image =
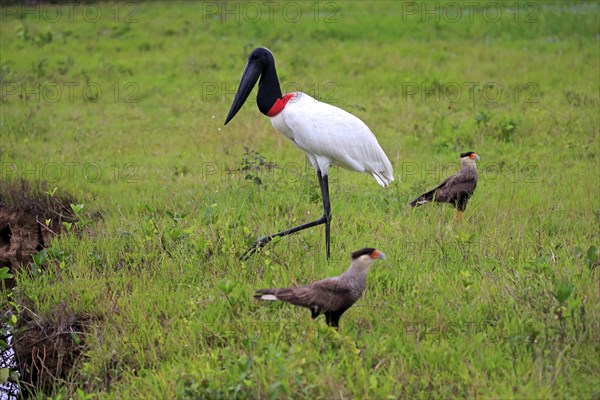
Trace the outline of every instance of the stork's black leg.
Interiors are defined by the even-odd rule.
[[[322,195],[324,211],[323,217],[325,218],[326,230],[325,229],[326,247],[326,255],[328,261],[330,258],[330,224],[332,216],[331,215],[331,211],[329,194],[328,181],[328,175],[322,176],[319,171],[317,174],[318,176]]]
[[[317,176],[321,190],[323,200],[324,212],[322,217],[318,219],[280,232],[261,238],[254,242],[250,248],[240,257],[241,260],[245,260],[251,255],[255,253],[258,249],[263,247],[270,242],[273,238],[286,236],[318,225],[325,224],[326,226],[326,243],[327,261],[330,257],[330,229],[331,213],[327,175],[322,176],[320,171],[317,171]]]

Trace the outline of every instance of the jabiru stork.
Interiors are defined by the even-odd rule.
[[[299,287],[261,289],[256,291],[254,298],[258,300],[275,301],[281,301],[310,309],[312,319],[316,318],[321,314],[325,315],[327,324],[335,328],[339,328],[339,320],[343,313],[347,310],[360,298],[366,287],[367,276],[370,268],[377,259],[386,259],[383,253],[373,248],[364,248],[353,253],[351,264],[347,271],[338,276],[317,281],[305,286]]]
[[[394,180],[391,163],[379,144],[375,136],[363,121],[351,114],[337,107],[318,101],[305,93],[295,92],[282,95],[272,52],[266,48],[260,47],[253,50],[249,56],[237,91],[226,119],[225,125],[235,116],[245,102],[260,77],[257,98],[257,105],[261,113],[269,117],[274,128],[290,140],[307,155],[316,172],[322,195],[324,213],[319,219],[267,236],[260,238],[241,256],[242,260],[268,244],[274,237],[282,237],[318,225],[325,224],[326,253],[328,261],[330,257],[330,231],[331,213],[328,180],[328,171],[332,164],[354,171],[370,173],[381,186],[386,187]]]

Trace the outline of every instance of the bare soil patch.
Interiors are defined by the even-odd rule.
[[[84,331],[92,317],[76,315],[67,304],[59,306],[54,310],[51,317],[41,317],[34,312],[35,305],[30,303],[26,293],[19,293],[18,288],[14,292],[16,301],[21,305],[17,323],[12,333],[12,349],[5,349],[4,353],[14,350],[20,377],[21,397],[35,397],[45,393],[51,393],[54,386],[66,381],[84,346]],[[1,181],[0,186],[0,267],[9,267],[13,275],[20,270],[28,268],[33,255],[50,245],[52,237],[59,235],[65,230],[62,222],[75,223],[76,217],[70,206],[75,201],[69,196],[62,195],[45,183],[32,183],[25,181]],[[6,291],[15,288],[15,282],[13,278],[8,282],[4,282]],[[0,310],[6,316],[15,311]]]
[[[17,269],[31,261],[31,256],[49,245],[52,236],[60,234],[63,230],[63,222],[74,222],[75,216],[69,205],[74,201],[69,197],[50,193],[46,183],[32,184],[25,181],[18,182],[0,182],[0,266],[9,266],[13,272]]]

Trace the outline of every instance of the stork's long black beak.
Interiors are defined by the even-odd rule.
[[[225,125],[234,117],[244,104],[255,85],[261,73],[261,69],[254,63],[248,62],[243,72],[239,86],[232,104],[225,122]]]

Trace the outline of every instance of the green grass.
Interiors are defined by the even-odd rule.
[[[41,396],[117,398],[598,398],[600,369],[598,269],[585,256],[590,246],[599,246],[599,8],[597,3],[521,3],[517,17],[506,8],[497,23],[483,17],[478,6],[472,20],[424,19],[394,2],[321,2],[317,22],[310,3],[300,3],[304,15],[294,24],[276,7],[272,21],[245,22],[242,5],[231,4],[234,16],[212,15],[214,3],[183,2],[174,5],[151,2],[127,9],[125,4],[99,3],[104,14],[95,24],[80,17],[35,21],[35,12],[20,20],[20,8],[2,8],[0,79],[3,90],[0,151],[2,184],[18,179],[44,180],[60,194],[71,195],[95,221],[54,241],[43,274],[18,273],[14,297],[20,309],[27,307],[42,321],[57,321],[66,313],[85,319],[84,349],[68,376]],[[318,186],[304,155],[275,130],[250,101],[227,127],[222,126],[249,51],[260,44],[274,51],[282,86],[299,89],[355,113],[371,127],[393,164],[397,181],[384,190],[369,176],[337,169],[331,172],[333,259],[327,264],[321,227],[270,244],[263,252],[242,263],[237,258],[256,237],[314,218],[322,212]],[[311,338],[309,312],[284,305],[258,303],[251,299],[254,289],[304,283],[344,271],[351,251],[367,246],[375,246],[388,256],[371,273],[364,297],[342,317],[339,334],[317,320]],[[480,183],[461,224],[450,207],[427,206],[411,211],[407,202],[458,169],[458,153],[470,150],[480,153]],[[78,89],[88,85],[103,90],[90,102]],[[256,168],[236,172],[245,161]],[[257,153],[276,168],[259,163]],[[124,21],[130,11],[137,22]],[[58,85],[61,96],[49,92]]]

